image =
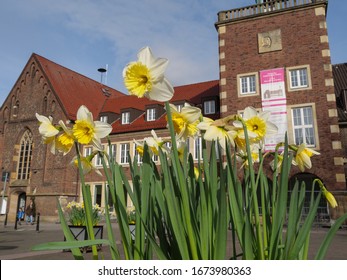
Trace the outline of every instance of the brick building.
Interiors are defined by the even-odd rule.
[[[328,1],[322,0],[313,1],[309,0],[300,1],[264,1],[264,3],[236,9],[218,12],[218,20],[215,25],[219,35],[220,92],[221,116],[241,110],[250,104],[256,108],[270,110],[272,114],[271,119],[280,127],[278,136],[268,140],[269,148],[274,140],[282,140],[286,131],[290,143],[298,144],[305,142],[310,147],[320,152],[321,156],[312,158],[312,169],[300,174],[298,169],[292,168],[292,183],[295,179],[304,180],[309,186],[314,178],[320,178],[338,196],[342,213],[347,211],[345,202],[346,182],[344,168],[344,156],[342,146],[329,46],[326,16]],[[322,217],[328,213],[324,201],[322,201]]]
[[[155,129],[158,136],[168,137],[163,105],[157,102],[126,95],[88,78],[34,53],[30,58],[1,108],[0,117],[0,149],[1,153],[0,162],[3,174],[7,172],[9,180],[6,184],[2,213],[8,213],[8,220],[14,220],[18,207],[25,205],[29,199],[34,198],[41,217],[47,220],[53,220],[57,218],[57,198],[63,198],[67,200],[79,200],[80,192],[80,182],[78,173],[70,164],[75,153],[71,153],[64,156],[59,153],[53,155],[47,145],[43,144],[38,129],[38,123],[35,113],[47,116],[51,116],[56,123],[60,120],[68,121],[76,119],[76,112],[81,105],[86,105],[93,114],[95,119],[99,118],[112,124],[113,128],[111,137],[112,145],[117,161],[121,163],[127,168],[129,159],[125,156],[129,150],[131,157],[136,153],[133,139],[141,140],[146,137],[151,135],[151,129]],[[218,81],[209,81],[190,85],[175,87],[175,97],[170,101],[178,106],[183,106],[185,102],[201,107],[203,111],[211,117],[219,117],[218,97],[219,93]],[[85,178],[91,186],[94,203],[104,205],[102,192],[105,183],[104,179],[95,174],[91,174]],[[215,106],[207,111],[203,109],[204,103]],[[91,153],[92,146],[84,148],[84,155]],[[101,168],[98,158],[94,158],[94,163],[97,167]],[[190,148],[194,148],[193,142]]]
[[[186,102],[200,107],[205,115],[216,118],[240,112],[248,106],[272,111],[272,120],[280,127],[279,134],[267,142],[269,150],[276,141],[283,141],[285,131],[291,143],[304,143],[322,154],[312,158],[313,168],[302,174],[297,168],[292,168],[291,183],[296,179],[303,180],[309,184],[315,178],[320,178],[336,196],[340,205],[337,212],[330,213],[333,218],[343,212],[347,212],[345,171],[346,145],[341,139],[346,133],[346,114],[340,107],[340,92],[347,87],[334,87],[334,82],[340,85],[341,78],[338,71],[331,64],[326,22],[327,0],[315,0],[287,1],[277,0],[241,8],[219,12],[216,27],[219,39],[220,80],[175,87],[175,93],[171,102],[181,107]],[[0,115],[0,163],[3,172],[9,172],[10,177],[5,194],[7,212],[12,220],[19,205],[24,205],[29,198],[35,197],[38,210],[45,219],[56,219],[56,198],[80,199],[80,186],[77,172],[69,166],[73,155],[52,155],[47,147],[42,144],[35,113],[52,116],[54,120],[74,120],[78,107],[83,104],[91,110],[94,116],[112,124],[111,142],[117,161],[127,168],[128,160],[125,155],[128,151],[135,157],[135,146],[133,139],[140,140],[149,135],[153,128],[160,137],[168,137],[163,104],[126,95],[68,69],[33,53],[1,108]],[[104,204],[102,191],[106,189],[104,178],[91,174],[85,179],[92,186],[93,203]],[[326,222],[329,217],[329,211],[323,199],[320,208],[321,222]],[[193,156],[199,143],[189,143]],[[84,148],[85,156],[92,151],[92,146]],[[101,169],[101,164],[96,156],[94,164]]]

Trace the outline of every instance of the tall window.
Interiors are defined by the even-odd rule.
[[[30,175],[30,169],[32,157],[32,153],[33,139],[32,134],[28,129],[23,135],[20,144],[19,159],[17,171],[17,179],[21,180],[25,180],[29,179]]]
[[[113,159],[116,163],[117,159],[116,160],[117,151],[117,145],[115,144],[111,144],[111,152],[110,150],[111,154],[110,157],[113,158]]]
[[[204,104],[204,114],[215,114],[215,100],[208,100],[210,101],[205,101]]]
[[[200,137],[196,137],[194,141],[194,159],[197,160],[202,158],[202,138]]]
[[[130,112],[123,112],[122,115],[122,124],[129,124],[130,122]]]
[[[247,94],[255,94],[256,92],[256,76],[254,75],[250,75],[248,76],[244,76],[240,77],[240,92],[242,95]]]
[[[147,121],[154,121],[156,118],[156,109],[154,108],[151,108],[147,109],[147,115],[146,113],[147,117]]]
[[[297,88],[308,87],[308,83],[307,68],[299,68],[301,69],[296,69],[290,70],[290,84],[291,88]]]
[[[130,144],[128,143],[123,143],[121,144],[120,145],[120,162],[121,164],[125,164],[129,163],[128,153],[129,153],[130,148]]]
[[[84,156],[86,157],[91,155],[92,153],[92,147],[85,147],[84,152]]]
[[[101,206],[102,200],[102,186],[101,184],[97,184],[95,185],[94,186],[94,205],[97,204],[100,206]]]
[[[102,166],[102,160],[99,154],[100,153],[96,154],[95,159],[95,165],[98,166]],[[102,145],[102,150],[104,150],[104,145]]]
[[[311,147],[315,147],[316,143],[314,129],[313,116],[312,107],[308,106],[309,107],[301,107],[292,109],[293,121],[294,136],[295,140],[295,144],[298,145],[302,143],[306,143],[307,146]]]
[[[101,122],[103,122],[107,123],[108,121],[108,116],[101,116],[100,119]]]

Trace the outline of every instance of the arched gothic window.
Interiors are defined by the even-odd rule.
[[[30,173],[30,169],[32,156],[32,152],[33,140],[32,134],[28,129],[23,135],[21,141],[20,141],[19,162],[18,160],[17,179],[20,180],[25,180],[29,179]]]

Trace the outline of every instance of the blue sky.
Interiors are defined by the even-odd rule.
[[[209,80],[218,79],[218,57],[217,34],[214,26],[218,11],[251,5],[256,1],[252,0],[117,0],[1,0],[0,16],[0,105],[4,101],[21,73],[30,56],[34,52],[68,68],[99,81],[101,76],[97,69],[108,65],[107,85],[125,93],[122,78],[122,70],[129,61],[136,60],[137,51],[145,46],[150,46],[155,56],[168,58],[170,62],[167,73],[168,78],[175,86]],[[327,21],[332,64],[347,62],[347,38],[345,28],[347,9],[347,0],[329,0]]]

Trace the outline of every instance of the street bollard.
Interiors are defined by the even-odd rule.
[[[40,218],[40,213],[38,213],[37,217],[36,230],[38,232],[39,232]]]
[[[18,218],[16,216],[15,221],[14,229],[17,230],[17,228]]]
[[[8,212],[7,214],[6,212],[5,217],[4,225],[6,228],[7,224]]]

